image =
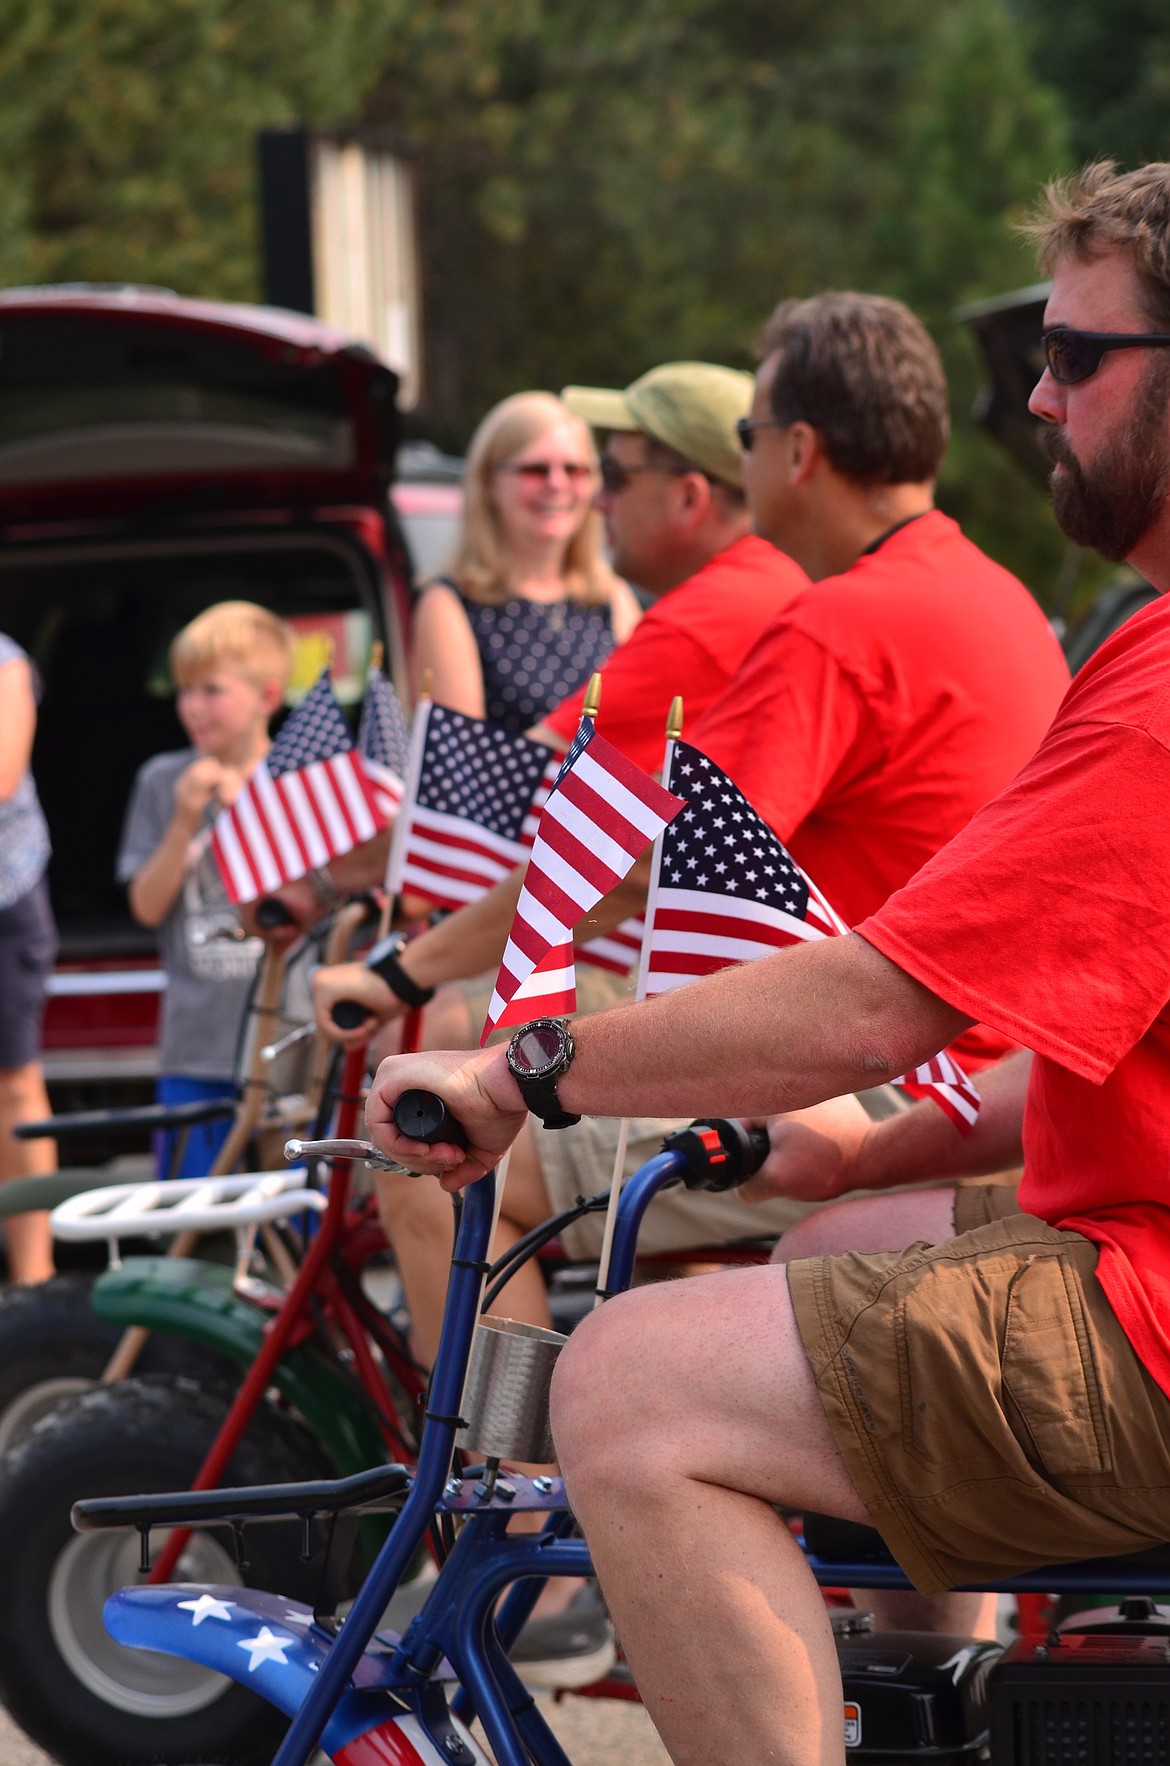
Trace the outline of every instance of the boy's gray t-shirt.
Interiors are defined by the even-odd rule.
[[[240,937],[237,916],[224,890],[210,847],[210,829],[215,811],[209,811],[205,824],[192,840],[183,886],[176,903],[156,931],[168,984],[163,997],[159,1056],[161,1073],[199,1078],[230,1078],[234,1075],[242,1022],[251,984],[263,948],[261,939]],[[130,797],[117,858],[117,880],[127,884],[158,847],[173,815],[175,781],[197,756],[193,749],[156,755],[139,769]]]

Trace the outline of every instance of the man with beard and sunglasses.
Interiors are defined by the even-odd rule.
[[[1146,607],[1104,643],[1076,679],[1039,750],[1004,791],[852,936],[789,950],[633,1008],[581,1021],[554,1081],[534,1074],[564,1112],[805,1110],[814,1134],[816,1103],[914,1066],[979,1017],[1030,1049],[997,1071],[973,1134],[960,1144],[927,1104],[836,1146],[824,1127],[832,1194],[920,1175],[919,1194],[842,1204],[793,1229],[786,1264],[635,1290],[589,1316],[560,1356],[553,1392],[554,1435],[567,1486],[641,1691],[675,1763],[765,1758],[785,1766],[841,1766],[841,1679],[823,1600],[773,1504],[875,1524],[917,1587],[927,1594],[1032,1568],[1163,1544],[1170,1526],[1170,889],[1170,602]],[[1045,320],[1046,367],[1030,408],[1054,433],[1053,498],[1070,531],[1170,590],[1170,422],[1164,350],[1170,337],[1170,164],[1124,173],[1100,163],[1050,190],[1032,228],[1053,283]],[[489,1168],[525,1122],[525,1092],[500,1049],[400,1058],[379,1070],[367,1116],[376,1143],[456,1189]],[[468,1134],[468,1149],[410,1143],[392,1128],[393,1100],[412,1085],[438,1091]],[[937,1181],[996,1168],[1024,1155],[1020,1190]],[[778,1119],[762,1185],[785,1192],[788,1118]]]

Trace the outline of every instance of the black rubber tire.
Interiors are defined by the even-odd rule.
[[[123,1333],[123,1327],[103,1320],[92,1308],[91,1294],[96,1274],[77,1273],[53,1278],[39,1285],[0,1288],[0,1455],[63,1398],[76,1395],[98,1382]],[[156,1331],[148,1338],[133,1371],[142,1375],[182,1375],[205,1380],[243,1378],[228,1359],[176,1336]]]
[[[22,1729],[65,1766],[219,1766],[261,1766],[270,1759],[288,1720],[254,1694],[195,1665],[115,1645],[100,1623],[101,1606],[110,1591],[136,1582],[137,1536],[131,1532],[73,1533],[69,1510],[80,1497],[187,1488],[226,1412],[230,1394],[183,1379],[131,1379],[65,1401],[33,1427],[0,1464],[0,1559],[5,1594],[0,1604],[0,1697]],[[223,1535],[196,1534],[175,1579],[257,1586],[313,1601],[321,1562],[303,1563],[299,1523],[249,1527],[246,1570],[231,1563]],[[304,1427],[266,1402],[258,1411],[228,1468],[224,1482],[239,1485],[336,1475],[324,1451]]]

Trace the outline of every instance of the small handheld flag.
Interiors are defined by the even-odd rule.
[[[644,961],[646,995],[662,993],[730,965],[772,954],[784,946],[845,934],[849,928],[729,778],[699,750],[680,741],[675,744],[669,768],[669,788],[686,796],[686,807],[666,830],[649,914],[650,930]],[[980,1107],[979,1093],[958,1064],[945,1052],[892,1083],[914,1098],[931,1097],[964,1134],[973,1126]]]
[[[641,852],[682,807],[682,800],[665,790],[598,734],[588,715],[582,721],[542,811],[513,925],[485,1022],[484,1039],[502,1025],[521,1022],[535,1015],[573,1011],[576,1004],[571,932],[589,910],[624,878]]]
[[[360,755],[355,751],[326,669],[298,707],[291,713],[271,749],[252,774],[235,801],[217,817],[212,830],[212,849],[230,901],[243,904],[297,879],[376,835],[387,823]]]

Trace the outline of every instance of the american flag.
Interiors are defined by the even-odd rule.
[[[682,807],[682,800],[656,783],[596,733],[592,720],[584,717],[543,809],[511,932],[485,1022],[484,1040],[499,1026],[526,1021],[536,1014],[572,1012],[576,1005],[572,945],[572,928],[626,876],[638,856]]]
[[[425,701],[418,714],[415,741],[418,752],[412,772],[418,780],[408,810],[399,817],[387,877],[388,892],[409,891],[450,910],[476,900],[525,859],[537,826],[539,798],[555,776],[557,759],[548,748],[489,723]]]
[[[246,903],[300,877],[369,839],[387,824],[360,756],[355,752],[326,670],[287,720],[274,743],[230,807],[218,816],[212,828],[212,848],[227,894],[234,903]]]
[[[369,675],[358,727],[356,745],[374,789],[375,801],[388,820],[395,816],[401,803],[410,754],[410,734],[394,688],[380,668],[372,668]]]
[[[647,996],[661,993],[733,964],[765,956],[784,946],[848,933],[849,928],[723,771],[696,749],[680,741],[674,743],[665,772],[671,789],[685,796],[686,806],[665,831],[647,913],[650,931],[643,957],[643,989]],[[974,1124],[980,1105],[979,1093],[957,1063],[944,1052],[893,1083],[913,1097],[932,1097],[964,1133]]]

